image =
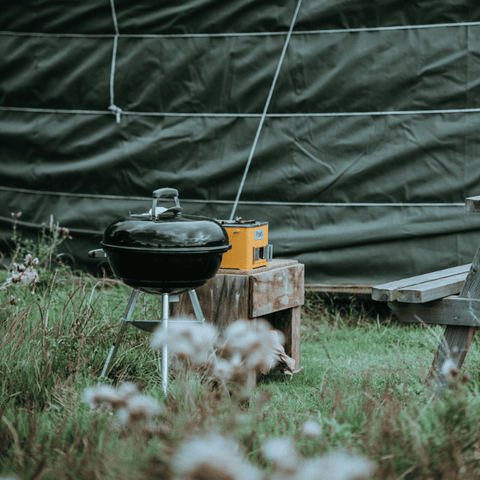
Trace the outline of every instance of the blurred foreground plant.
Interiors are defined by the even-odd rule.
[[[200,367],[212,378],[240,400],[247,398],[256,381],[256,377],[259,373],[266,374],[282,359],[286,357],[283,349],[284,337],[282,332],[273,329],[267,321],[259,320],[252,322],[245,320],[239,320],[229,325],[221,334],[213,324],[192,322],[186,321],[177,323],[173,322],[167,329],[160,327],[155,330],[151,342],[151,347],[155,350],[161,350],[163,346],[167,346],[170,354],[178,361],[185,362],[187,366]]]
[[[188,373],[193,370],[202,372],[202,377],[198,379],[205,389],[217,389],[228,392],[232,417],[239,417],[234,408],[239,408],[255,386],[257,374],[269,372],[279,362],[278,345],[283,344],[283,335],[263,320],[253,322],[238,320],[220,332],[212,324],[193,322],[172,322],[168,329],[161,326],[154,331],[150,345],[156,351],[166,346],[180,368],[176,370],[176,385],[184,388],[183,396],[193,401],[191,387],[188,381]],[[180,438],[167,466],[162,462],[162,472],[169,471],[169,477],[178,480],[356,480],[371,478],[375,465],[363,457],[336,451],[325,456],[306,459],[300,456],[293,438],[277,438],[265,439],[262,446],[263,462],[267,464],[269,475],[247,461],[239,443],[228,436],[213,432],[202,434],[186,428],[184,437]],[[168,436],[171,432],[167,425],[168,409],[167,405],[162,406],[154,399],[141,395],[133,384],[127,383],[115,388],[105,384],[85,390],[84,399],[92,408],[111,412],[126,429],[125,431],[149,436],[157,434]],[[321,425],[308,420],[300,430],[302,437],[308,440],[318,437],[322,431]],[[167,395],[168,403],[175,396]]]
[[[135,428],[150,429],[153,421],[157,417],[161,411],[159,404],[152,398],[141,394],[135,384],[131,382],[126,382],[116,388],[108,385],[101,385],[89,388],[84,391],[84,399],[91,408],[109,411],[116,413],[118,421],[126,428]]]

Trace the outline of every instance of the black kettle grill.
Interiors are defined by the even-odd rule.
[[[131,324],[151,333],[160,323],[167,330],[169,317],[169,302],[177,300],[177,295],[188,291],[193,305],[197,321],[205,322],[195,290],[216,275],[222,261],[223,254],[231,248],[226,230],[217,220],[200,216],[184,215],[178,197],[178,191],[171,188],[163,188],[154,191],[152,208],[148,213],[134,214],[117,219],[107,227],[100,243],[101,248],[89,252],[90,257],[107,257],[114,273],[127,285],[133,289],[118,332],[110,351],[100,377],[105,377],[117,350],[127,324]],[[151,294],[162,295],[162,321],[131,321],[130,318],[140,291]],[[162,385],[165,392],[168,384],[168,348],[162,347]],[[176,206],[168,208],[158,207],[156,202],[161,198],[173,198]]]

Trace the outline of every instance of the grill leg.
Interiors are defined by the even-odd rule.
[[[123,316],[121,320],[121,324],[116,336],[115,340],[110,350],[105,364],[101,373],[100,378],[106,377],[111,363],[118,349],[118,347],[122,338],[127,324],[130,320],[132,313],[140,291],[136,289],[134,289],[131,294],[125,311]]]
[[[189,290],[189,294],[190,298],[194,311],[197,321],[201,322],[205,322],[205,318],[204,318],[198,298],[198,297],[195,290]]]
[[[165,394],[167,393],[168,383],[169,362],[168,349],[167,344],[162,347],[161,369],[162,377],[162,388]],[[170,300],[168,292],[167,293],[162,294],[162,324],[161,328],[168,332],[169,322],[169,302]],[[190,297],[194,310],[196,318],[198,322],[206,322],[195,290],[189,290]]]
[[[162,377],[162,388],[165,394],[167,393],[169,364],[168,361],[168,348],[166,344],[162,346],[162,357],[161,361]],[[162,296],[162,328],[166,331],[168,330],[169,312],[169,294],[165,292]]]

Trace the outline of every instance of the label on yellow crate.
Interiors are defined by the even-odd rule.
[[[254,232],[254,239],[255,241],[259,240],[263,240],[264,239],[264,235],[265,231],[264,229],[256,229]]]

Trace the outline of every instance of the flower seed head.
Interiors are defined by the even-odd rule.
[[[299,457],[294,442],[291,438],[276,438],[266,441],[261,448],[262,452],[266,459],[272,462],[275,470],[290,474],[295,473],[299,462]]]
[[[160,350],[165,344],[171,354],[181,360],[187,360],[197,365],[208,363],[209,359],[212,354],[215,340],[218,333],[216,327],[207,323],[200,323],[193,321],[185,323],[172,323],[167,330],[161,326],[154,331],[151,342],[151,347],[156,350]]]
[[[10,305],[18,305],[19,301],[20,300],[15,297],[16,296],[11,295],[9,301]]]
[[[91,408],[100,408],[104,410],[117,409],[126,405],[126,401],[120,397],[114,387],[107,385],[100,385],[98,386],[85,389],[83,393],[83,397],[86,403],[90,405]]]
[[[337,452],[333,452],[323,457],[306,461],[293,478],[293,480],[302,480],[306,479],[313,480],[362,480],[370,478],[373,474],[375,469],[373,463],[364,457]]]
[[[132,382],[125,382],[118,386],[116,390],[117,395],[125,400],[127,400],[134,395],[138,394],[138,389],[136,385]]]
[[[261,480],[261,473],[254,467],[245,461],[241,455],[238,446],[232,441],[218,435],[214,435],[207,437],[198,437],[182,445],[173,459],[173,468],[179,480]]]
[[[218,378],[224,381],[228,381],[231,380],[234,374],[235,366],[234,364],[227,360],[221,358],[216,360],[213,371],[213,375]]]
[[[137,394],[127,399],[125,407],[119,412],[119,417],[122,423],[129,425],[137,424],[140,422],[149,422],[161,412],[160,406],[156,400],[147,396]]]
[[[312,439],[320,436],[322,432],[322,427],[316,422],[311,420],[307,420],[303,425],[301,430],[303,435],[307,438]]]

